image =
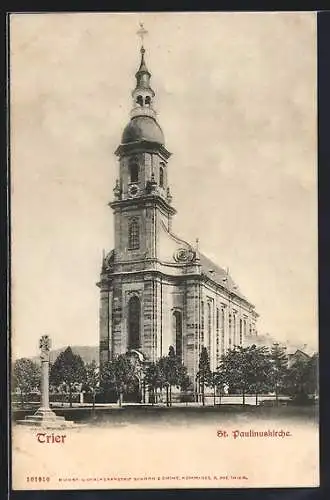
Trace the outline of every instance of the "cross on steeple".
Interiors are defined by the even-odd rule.
[[[144,27],[143,23],[141,22],[139,23],[140,27],[138,31],[137,30],[137,34],[141,39],[141,49],[143,49],[143,46],[144,38],[148,33],[148,32]]]

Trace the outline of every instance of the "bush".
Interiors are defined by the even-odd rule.
[[[96,395],[95,402],[98,403],[117,403],[119,397],[116,391],[112,391],[108,390],[110,391],[105,391],[97,393]],[[85,399],[83,399],[87,402],[92,402],[92,394],[85,394]]]
[[[49,395],[49,401],[53,403],[57,402],[64,403],[64,402],[67,403],[69,402],[69,394],[67,393],[53,393]],[[80,401],[80,393],[72,393],[72,402],[75,403],[79,403]]]
[[[313,405],[315,402],[314,398],[310,398],[307,393],[299,393],[291,397],[291,404],[294,405],[304,406]]]
[[[180,395],[180,402],[193,402],[195,401],[195,397],[194,393],[183,393],[181,394]]]
[[[24,395],[24,401],[25,403],[36,402],[40,403],[41,399],[40,392],[33,392],[25,394]],[[22,398],[20,394],[16,393],[12,393],[11,396],[12,403],[21,403]]]
[[[259,402],[259,406],[267,407],[286,406],[287,406],[288,402],[287,400],[283,399],[278,399],[278,404],[275,399],[271,400],[262,400]]]

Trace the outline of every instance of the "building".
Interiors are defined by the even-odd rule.
[[[103,258],[100,282],[100,363],[131,350],[139,351],[145,360],[154,361],[167,354],[171,344],[186,366],[192,381],[195,381],[202,346],[206,346],[210,357],[211,370],[216,368],[222,354],[235,345],[242,345],[247,335],[255,335],[257,314],[254,307],[243,295],[228,273],[200,252],[197,243],[192,245],[173,233],[171,224],[176,212],[173,205],[170,187],[170,152],[166,149],[164,134],[157,121],[154,106],[155,93],[150,86],[151,75],[146,65],[145,50],[142,45],[140,66],[136,74],[136,86],[132,93],[133,103],[130,120],[123,132],[120,144],[115,152],[119,162],[119,177],[114,188],[114,199],[110,204],[114,217],[114,249]]]
[[[296,363],[307,363],[312,358],[308,354],[300,349],[296,349],[294,352],[290,353],[288,353],[288,366],[290,367],[294,365]]]

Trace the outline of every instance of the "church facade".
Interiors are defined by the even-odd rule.
[[[130,120],[123,132],[120,144],[115,152],[119,163],[119,176],[114,189],[114,199],[109,204],[113,212],[114,222],[114,248],[103,259],[100,279],[98,285],[100,289],[100,364],[130,350],[138,351],[146,361],[154,361],[168,354],[169,346],[173,347],[187,369],[192,382],[196,380],[200,353],[203,346],[207,348],[212,370],[217,367],[222,354],[235,345],[243,345],[247,337],[256,334],[256,321],[258,316],[253,305],[243,295],[228,273],[201,253],[197,243],[193,245],[174,234],[172,230],[172,220],[175,215],[170,188],[170,152],[166,149],[163,131],[157,121],[153,105],[155,94],[150,85],[151,75],[147,68],[145,60],[145,50],[142,45],[140,66],[136,74],[136,86],[132,93],[133,103]]]

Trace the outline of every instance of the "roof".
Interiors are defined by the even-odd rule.
[[[209,279],[227,289],[234,294],[248,302],[247,298],[242,294],[237,285],[233,280],[226,270],[222,268],[216,264],[204,254],[200,253],[200,263],[202,267],[202,273],[208,277]]]
[[[157,143],[164,144],[164,136],[161,128],[155,119],[151,117],[147,116],[137,116],[132,118],[128,125],[125,128],[122,137],[122,144],[125,144],[138,141],[148,141]]]
[[[298,357],[308,359],[311,357],[310,355],[300,349],[296,349],[296,351],[287,355],[290,357]]]
[[[150,73],[147,68],[144,57],[145,51],[144,47],[141,47],[141,51],[140,49],[141,55],[141,59],[140,66],[136,74],[138,77],[139,73],[148,73],[150,76]]]

